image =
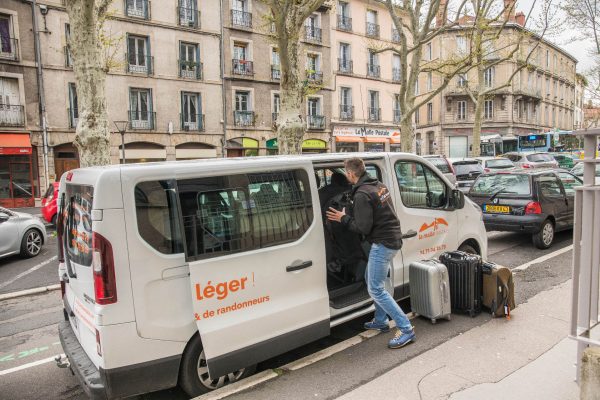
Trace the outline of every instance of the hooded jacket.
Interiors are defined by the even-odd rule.
[[[395,213],[391,199],[391,195],[387,187],[376,179],[371,177],[366,172],[352,188],[353,206],[350,215],[346,214],[340,222],[351,231],[365,235],[366,239],[371,243],[381,244],[388,248],[398,250],[402,247],[401,229],[399,219]]]

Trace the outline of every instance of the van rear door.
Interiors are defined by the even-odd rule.
[[[330,327],[323,229],[320,219],[315,179],[312,166],[305,162],[287,163],[285,171],[274,168],[256,170],[257,163],[249,164],[248,168],[236,168],[236,173],[214,177],[214,171],[208,171],[204,177],[178,177],[177,184],[183,229],[186,259],[189,263],[193,309],[207,361],[208,373],[214,378],[256,363],[329,334]]]

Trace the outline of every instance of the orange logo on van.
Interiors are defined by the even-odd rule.
[[[421,239],[435,236],[437,234],[446,233],[448,229],[446,229],[449,225],[447,221],[443,218],[435,218],[432,223],[429,224],[425,223],[420,227],[419,232],[419,239]]]
[[[208,281],[203,287],[200,283],[195,283],[195,291],[197,300],[209,299],[215,297],[219,300],[226,299],[230,292],[235,292],[239,290],[245,290],[247,286],[248,277],[243,277],[239,279],[233,279],[229,281],[212,284],[212,281]]]

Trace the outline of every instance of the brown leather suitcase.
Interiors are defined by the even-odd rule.
[[[515,308],[514,291],[514,284],[512,271],[509,269],[490,262],[483,262],[482,266],[483,280],[483,306],[489,309],[493,317],[505,317],[510,319],[510,312]]]

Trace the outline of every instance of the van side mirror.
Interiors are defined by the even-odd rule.
[[[463,192],[457,189],[453,189],[451,195],[451,206],[455,209],[460,209],[464,208],[465,203],[465,199],[464,194]]]

